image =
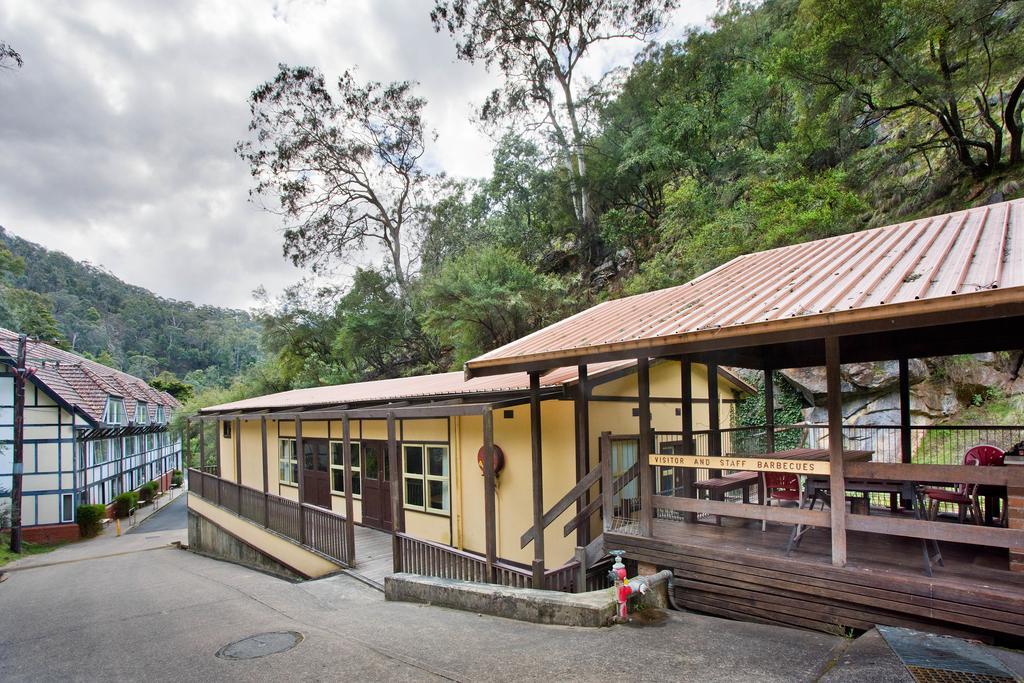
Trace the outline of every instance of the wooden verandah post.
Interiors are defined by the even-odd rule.
[[[295,417],[296,456],[298,467],[298,502],[300,507],[299,512],[299,542],[304,545],[306,540],[305,517],[305,513],[302,506],[305,502],[304,479],[305,457],[302,433],[302,421],[301,417]]]
[[[198,445],[199,453],[199,465],[198,467],[201,472],[206,473],[206,455],[205,436],[207,420],[200,418],[199,421],[199,441]]]
[[[352,450],[349,415],[343,413],[342,422],[343,472],[345,496],[345,523],[346,545],[348,555],[347,559],[350,567],[355,567],[354,511],[352,481]]]
[[[770,367],[766,367],[763,374],[764,388],[765,415],[766,443],[766,452],[771,453],[776,451],[775,438],[775,414],[774,410],[775,406],[774,390],[773,371]]]
[[[532,502],[534,537],[534,557],[532,565],[533,588],[543,588],[545,568],[544,559],[544,538],[543,515],[544,511],[543,490],[542,449],[540,382],[540,372],[529,372],[530,396],[531,461],[532,473]]]
[[[574,401],[574,407],[576,442],[576,480],[579,481],[590,472],[589,444],[590,440],[589,423],[589,400],[588,369],[586,364],[580,364],[578,368],[578,379]],[[590,533],[589,524],[585,523],[577,527],[577,546],[585,546],[589,543]],[[590,503],[590,490],[576,501],[576,515],[580,514],[584,506]]]
[[[393,567],[396,572],[402,571],[403,565],[401,554],[401,540],[397,534],[405,529],[401,522],[402,507],[401,500],[402,490],[401,492],[402,481],[398,448],[396,420],[394,412],[390,411],[387,414],[387,432],[389,473],[391,500]]]
[[[909,365],[909,360],[904,357],[898,358],[899,378],[900,433],[900,450],[901,462],[908,464],[912,462],[912,446]],[[901,500],[903,509],[913,509],[913,500]]]
[[[682,454],[689,455],[696,455],[693,434],[692,362],[689,356],[681,356],[678,358],[680,365],[680,383],[681,403],[680,407]],[[675,484],[677,489],[681,489],[681,496],[688,498],[695,498],[694,484],[695,478],[693,468],[675,468]],[[684,517],[687,522],[694,523],[697,519],[696,513],[686,512]]]
[[[214,421],[215,427],[214,438],[216,462],[215,467],[215,472],[217,477],[220,478],[222,474],[221,461],[222,454],[221,451],[221,440],[223,429],[220,418],[215,418]]]
[[[234,423],[234,442],[236,479],[236,483],[240,485],[242,484],[242,466],[241,443],[241,419],[236,416]]]
[[[496,562],[496,521],[495,496],[494,442],[493,411],[488,408],[483,412],[483,435],[484,457],[483,461],[484,477],[485,546],[487,579],[490,582],[495,582],[494,566]],[[543,535],[543,530],[535,526],[535,535]]]
[[[830,336],[825,338],[828,427],[830,464],[830,494],[832,564],[841,568],[847,564],[845,480],[844,476],[841,381],[840,372],[840,352],[839,337]]]
[[[640,498],[640,533],[644,536],[650,536],[652,531],[653,509],[652,501],[654,484],[653,472],[650,463],[650,456],[653,447],[651,429],[650,386],[649,359],[642,357],[637,360],[638,384],[638,420],[639,424],[638,455],[638,474]]]
[[[269,491],[269,465],[267,420],[265,416],[261,416],[261,442],[262,464],[263,504],[263,523],[266,528],[270,528],[270,516],[268,495]]]

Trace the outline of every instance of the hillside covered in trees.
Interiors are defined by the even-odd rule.
[[[94,265],[78,262],[60,252],[48,250],[0,228],[0,326],[60,342],[62,346],[148,380],[165,371],[187,379],[198,387],[226,383],[256,362],[259,354],[259,326],[249,313],[164,299],[140,287],[129,285]]]
[[[246,383],[238,393],[443,370],[605,298],[678,284],[741,254],[1020,196],[1024,187],[1021,108],[1024,85],[1024,6],[1003,0],[777,0],[724,3],[709,25],[676,41],[658,41],[658,29],[676,0],[623,0],[595,3],[494,0],[438,0],[423,25],[452,37],[452,55],[499,73],[504,84],[477,106],[476,119],[496,140],[491,177],[470,179],[435,174],[422,162],[434,139],[414,82],[361,83],[354,72],[323,74],[314,66],[288,66],[252,92],[250,133],[236,147],[254,176],[253,195],[285,217],[285,254],[298,265],[325,272],[372,247],[378,261],[338,287],[313,289],[301,283],[263,307],[264,343],[274,368],[272,385]],[[581,65],[602,44],[630,41],[642,47],[633,64],[585,79]]]

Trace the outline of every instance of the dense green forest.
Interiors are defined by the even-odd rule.
[[[249,313],[164,299],[140,287],[129,285],[95,266],[75,261],[63,253],[48,250],[0,229],[0,326],[53,340],[64,347],[149,380],[165,372],[182,377],[197,388],[224,385],[255,363],[259,355],[260,327]],[[161,381],[170,382],[166,374]]]
[[[435,30],[453,37],[453,54],[502,75],[504,84],[480,105],[475,118],[496,140],[491,177],[463,180],[429,172],[423,161],[434,139],[414,82],[363,83],[350,71],[335,80],[314,67],[281,65],[279,73],[252,93],[250,134],[236,148],[256,179],[252,195],[285,216],[285,253],[298,265],[324,271],[373,245],[383,256],[343,286],[314,290],[300,284],[266,303],[261,313],[268,361],[228,395],[449,369],[465,360],[605,298],[679,284],[737,255],[1022,195],[1023,184],[1021,103],[1024,84],[1023,3],[995,0],[773,0],[761,3],[725,2],[708,26],[677,41],[656,41],[664,12],[678,5],[674,0],[626,0],[595,3],[494,0],[438,1],[429,16]],[[603,43],[633,40],[645,45],[632,64],[588,80],[579,63]]]

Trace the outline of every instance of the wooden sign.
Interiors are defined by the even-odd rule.
[[[764,457],[706,456],[651,454],[649,462],[652,466],[696,468],[705,468],[715,470],[740,470],[766,472],[778,472],[808,475],[830,475],[830,465],[829,461],[788,459]]]

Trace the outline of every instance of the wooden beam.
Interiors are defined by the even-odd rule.
[[[241,440],[241,419],[236,417],[234,423],[235,468],[236,472],[236,483],[240,485],[242,484],[242,463]]]
[[[911,445],[911,430],[909,364],[907,357],[898,359],[899,377],[900,426],[900,440],[901,462],[910,464],[912,460]]]
[[[266,495],[269,491],[269,464],[268,441],[268,431],[266,417],[261,417],[261,439],[262,461],[262,478],[264,498],[263,506],[264,516],[264,526],[269,528],[270,524],[269,513],[270,507]]]
[[[766,449],[769,454],[775,452],[775,415],[774,411],[775,407],[773,372],[772,368],[766,368],[763,373],[764,388],[766,441]]]
[[[603,532],[612,531],[614,510],[614,498],[611,459],[611,433],[606,431],[601,433],[599,440],[599,463],[601,474],[601,492],[603,513],[602,518]]]
[[[485,547],[486,567],[488,582],[495,582],[494,566],[497,559],[496,530],[495,481],[494,458],[494,439],[493,412],[489,410],[483,414],[484,482]]]
[[[586,475],[568,492],[544,514],[542,522],[544,529],[548,526],[564,512],[587,491],[600,480],[600,469],[595,469]],[[536,527],[531,527],[521,535],[521,548],[525,548],[535,537]]]
[[[531,446],[533,527],[537,529],[543,528],[543,468],[540,381],[540,374],[532,371],[529,375],[530,393],[530,424]],[[544,559],[544,533],[538,533],[534,540],[534,557],[532,565],[533,587],[542,589],[545,569]]]
[[[347,557],[347,564],[351,567],[355,566],[354,512],[352,469],[352,451],[350,421],[348,415],[342,415],[342,424],[343,471],[345,498],[345,526]]]
[[[963,543],[993,547],[1008,548],[1024,547],[1024,530],[950,523],[945,522],[917,520],[900,517],[845,514],[849,530],[915,538],[933,539],[937,541]]]
[[[845,474],[848,479],[855,479],[899,482],[910,481],[918,483],[951,484],[963,484],[968,483],[995,486],[1024,486],[1024,467],[986,467],[958,465],[910,464],[873,462],[850,462],[845,464]]]
[[[401,542],[397,532],[403,531],[401,523],[401,494],[402,478],[400,469],[401,465],[398,450],[397,432],[395,416],[393,412],[387,414],[387,435],[388,451],[387,455],[389,466],[390,482],[390,500],[392,524],[392,539],[393,565],[397,573],[403,566],[401,558]],[[428,492],[424,492],[425,497]]]
[[[659,496],[654,496],[654,503],[656,507],[685,512],[706,513],[718,516],[770,521],[786,524],[799,524],[826,528],[830,526],[830,513],[825,511],[790,508],[719,501]]]
[[[713,362],[707,362],[706,366],[709,420],[708,451],[710,456],[720,456],[722,452],[722,445],[720,419],[720,409],[718,380],[718,366]],[[714,478],[722,476],[722,470],[709,470],[709,477]]]
[[[563,536],[567,536],[582,524],[589,522],[590,517],[598,510],[603,508],[601,497],[597,497],[589,503],[567,523],[563,526]],[[593,472],[600,473],[600,467]]]
[[[214,435],[216,464],[216,475],[219,479],[222,474],[221,459],[222,455],[221,450],[221,442],[223,430],[222,421],[219,420],[215,422],[215,431]]]
[[[298,499],[300,508],[299,521],[299,540],[301,544],[305,544],[306,537],[305,528],[305,514],[302,506],[305,502],[304,481],[305,457],[302,433],[302,418],[298,417],[295,420],[296,456],[298,467]]]
[[[578,381],[575,388],[574,407],[576,446],[576,480],[580,481],[590,472],[589,451],[590,436],[589,427],[589,396],[588,367],[583,364],[578,367]],[[580,525],[577,529],[577,538],[576,542],[578,546],[586,546],[589,541],[589,525]],[[576,514],[579,515],[583,509],[590,501],[590,494],[589,489],[583,495],[576,497]]]
[[[847,564],[846,510],[843,449],[842,408],[839,337],[830,336],[825,339],[826,361],[826,374],[828,425],[830,460],[831,528],[832,564],[841,567]]]
[[[641,535],[650,536],[652,528],[653,511],[651,500],[653,495],[654,481],[653,471],[648,460],[653,449],[653,441],[651,430],[650,385],[649,360],[641,357],[637,362],[639,413],[638,417],[639,427],[638,453],[640,496],[640,514],[639,523]]]
[[[683,451],[687,453],[695,453],[693,434],[693,407],[694,401],[692,387],[692,359],[688,356],[682,354],[679,358],[680,368],[680,379],[681,405],[680,410]],[[674,478],[678,492],[682,497],[695,498],[695,491],[694,487],[695,477],[693,470],[686,468],[675,468]],[[696,514],[688,512],[685,516],[685,521],[692,523],[697,522]]]
[[[199,470],[205,473],[206,461],[205,433],[207,426],[206,422],[201,421],[199,424]]]

